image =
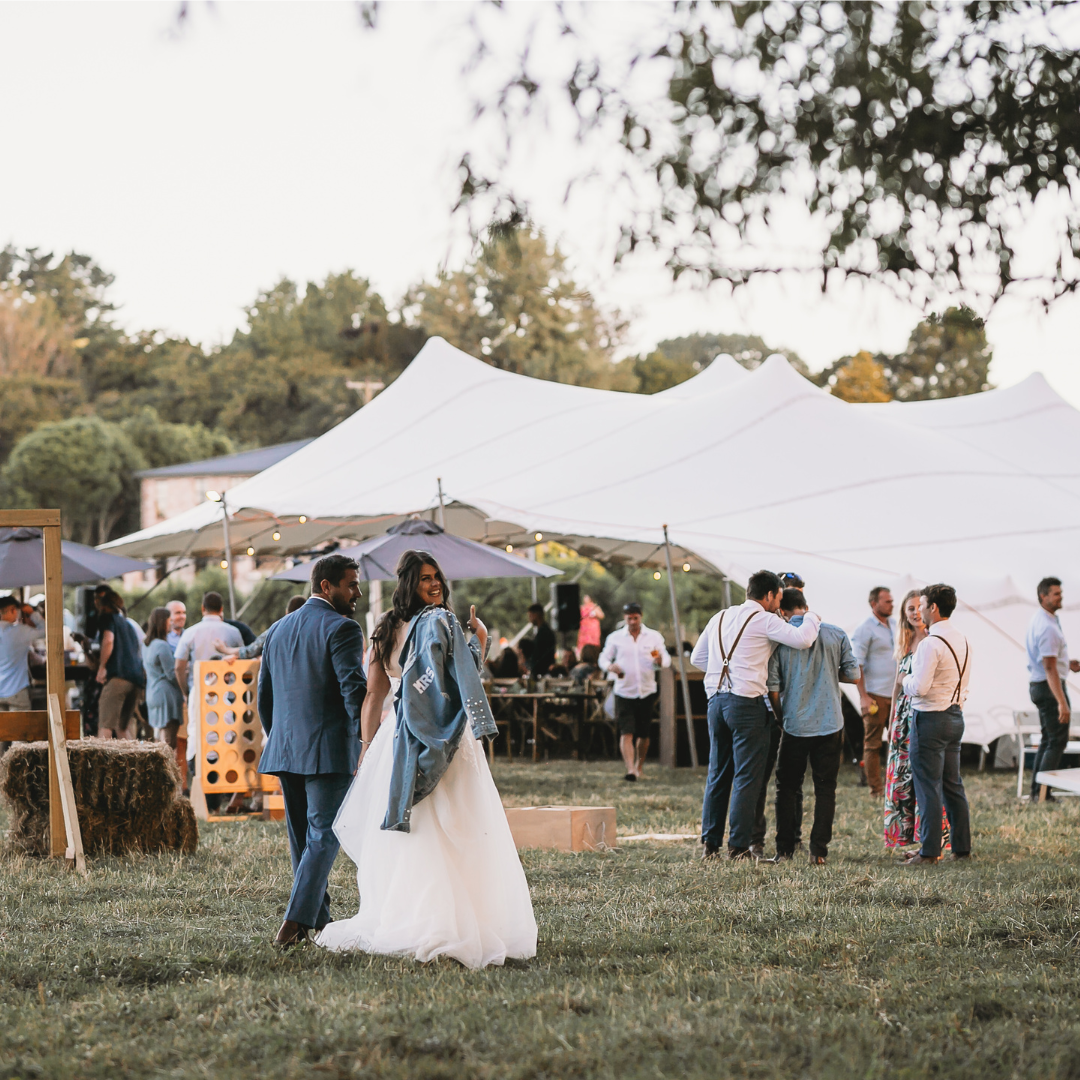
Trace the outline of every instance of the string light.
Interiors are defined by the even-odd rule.
[[[506,552],[508,553],[512,553],[514,549],[512,544],[507,544],[505,548]]]
[[[540,532],[536,532],[534,538],[538,542],[543,540],[543,534]]]
[[[276,531],[272,534],[272,538],[275,542],[280,541],[281,537],[280,532]]]
[[[307,522],[307,517],[304,515],[300,515],[298,520],[300,524],[303,524]]]
[[[662,575],[660,571],[654,571],[653,576],[654,580],[660,580]]]
[[[247,549],[247,555],[250,556],[254,556],[255,552],[254,548],[249,546]]]
[[[219,566],[223,569],[228,569],[229,565],[228,560],[222,559]]]
[[[687,562],[683,562],[682,568],[684,572],[690,572],[692,566]]]
[[[205,493],[207,500],[214,502],[220,502],[222,498],[221,494],[215,490],[207,490]]]

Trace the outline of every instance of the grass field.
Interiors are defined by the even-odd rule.
[[[311,946],[282,955],[271,946],[291,881],[283,826],[236,822],[205,827],[197,856],[101,860],[83,880],[51,862],[0,860],[0,1078],[29,1077],[835,1077],[1080,1078],[1080,857],[1080,800],[1018,808],[1009,775],[968,776],[977,857],[969,864],[905,871],[885,856],[878,839],[881,820],[851,772],[843,773],[835,840],[828,867],[699,863],[694,842],[630,844],[608,854],[523,853],[540,929],[537,959],[475,973],[447,961],[424,966],[394,959],[328,955]],[[695,830],[703,776],[654,770],[644,784],[623,785],[618,765],[512,765],[498,764],[495,777],[508,803],[614,803],[621,834]],[[331,880],[337,915],[352,914],[356,881],[343,855]]]

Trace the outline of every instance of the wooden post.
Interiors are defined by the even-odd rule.
[[[64,824],[66,844],[65,858],[74,864],[75,869],[81,873],[86,874],[85,860],[67,753],[63,714],[59,697],[55,694],[48,694],[49,727],[52,763],[58,773],[60,801]]]
[[[56,695],[58,702],[65,698],[63,635],[63,607],[61,530],[58,520],[55,525],[43,525],[45,613],[46,625],[46,694]],[[60,783],[55,754],[56,749],[50,723],[49,785],[50,799],[50,855],[61,857],[65,855],[67,846]]]
[[[670,599],[676,640],[676,655],[681,683],[688,736],[691,764],[694,769],[699,766],[691,701],[683,650],[682,632],[676,599],[670,544],[667,527],[663,524],[664,545],[669,584]]]
[[[674,673],[672,667],[660,669],[658,673],[659,690],[660,762],[661,766],[673,768],[677,765],[676,740],[676,715]]]

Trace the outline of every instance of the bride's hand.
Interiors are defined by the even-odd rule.
[[[476,613],[475,605],[470,605],[470,616],[467,624],[470,630],[477,635],[480,643],[481,653],[482,658],[486,656],[488,633],[487,629],[483,622],[477,618]]]

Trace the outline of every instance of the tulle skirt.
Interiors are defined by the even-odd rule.
[[[481,745],[467,729],[460,748],[433,793],[413,807],[410,833],[384,831],[380,827],[386,813],[393,762],[394,718],[382,723],[339,811],[334,828],[344,850],[357,865],[360,909],[353,918],[328,924],[316,939],[319,945],[335,951],[360,950],[376,954],[409,956],[421,961],[449,955],[471,969],[504,962],[506,958],[529,958],[536,954],[537,931],[528,885]]]

